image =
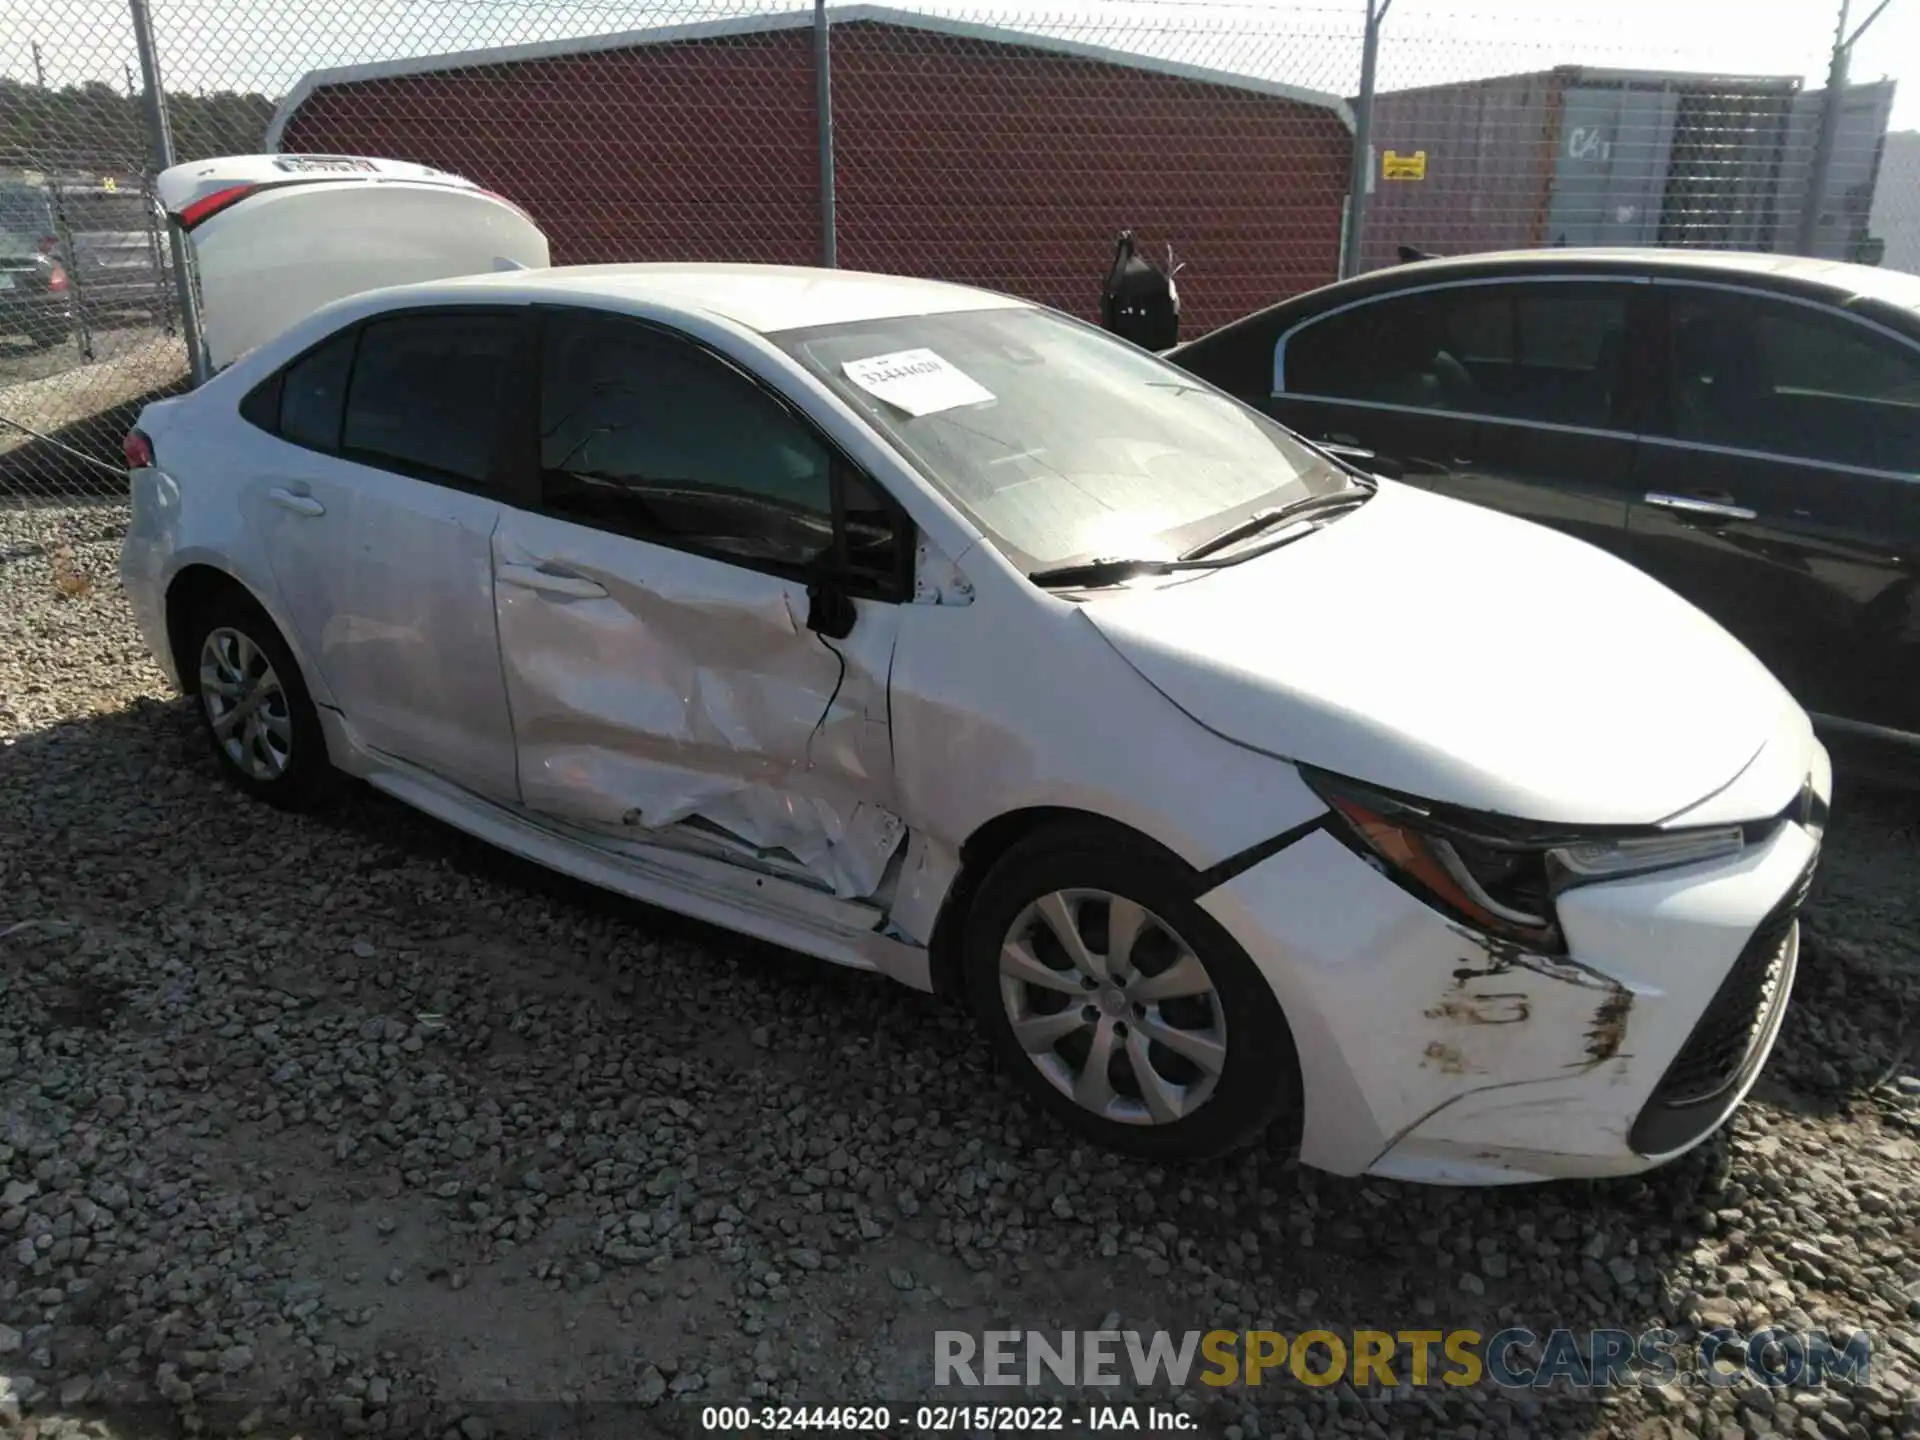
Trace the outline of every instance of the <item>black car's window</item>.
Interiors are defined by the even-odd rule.
[[[1276,370],[1285,392],[1543,423],[1599,428],[1610,426],[1632,287],[1619,283],[1570,281],[1454,286],[1369,302],[1304,325],[1282,340]]]
[[[421,313],[376,320],[363,327],[353,368],[340,443],[343,452],[355,459],[416,474],[480,485],[492,469],[506,388],[521,321],[514,311]]]
[[[338,448],[345,402],[348,376],[354,355],[355,331],[349,330],[331,338],[287,368],[278,379],[277,427],[281,437],[295,444],[330,451]]]
[[[691,343],[631,319],[589,312],[556,310],[545,319],[540,430],[542,499],[549,512],[613,532],[778,567],[811,567],[830,552],[834,532],[835,456],[821,439],[753,381]],[[877,494],[848,473],[847,528],[851,550],[875,568],[892,570],[894,529]]]
[[[1804,304],[1745,292],[1675,287],[1671,300],[1671,430],[1676,439],[1911,474],[1920,468],[1920,350],[1853,319]]]

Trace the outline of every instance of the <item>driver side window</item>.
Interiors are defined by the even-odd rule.
[[[845,468],[816,434],[749,378],[692,344],[633,319],[590,311],[552,311],[545,315],[539,437],[542,503],[549,514],[608,531],[776,570],[813,568],[833,551],[835,472]]]

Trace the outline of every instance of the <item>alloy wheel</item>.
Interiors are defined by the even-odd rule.
[[[1193,948],[1168,923],[1136,902],[1102,889],[1053,891],[1028,905],[1014,921],[1002,945],[999,963],[1000,995],[1007,1019],[1022,1050],[1051,1084],[1081,1107],[1108,1120],[1141,1125],[1171,1124],[1192,1114],[1211,1097],[1225,1067],[1227,1036],[1223,1006],[1211,976]]]
[[[274,781],[284,775],[292,759],[293,725],[288,695],[267,654],[239,630],[222,626],[207,633],[200,655],[199,686],[201,701],[216,740],[225,755],[245,776],[257,781]]]

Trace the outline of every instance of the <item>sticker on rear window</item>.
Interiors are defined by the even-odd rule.
[[[851,382],[886,403],[916,417],[995,399],[994,394],[930,349],[916,349],[845,362],[842,370]]]

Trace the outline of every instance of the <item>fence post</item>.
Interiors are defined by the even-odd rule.
[[[1848,79],[1849,59],[1846,35],[1849,1],[1842,0],[1816,132],[1815,141],[1799,218],[1796,252],[1806,256],[1815,255],[1818,245],[1819,221],[1837,139],[1843,94]]]
[[[1339,260],[1339,277],[1345,279],[1359,272],[1367,205],[1374,172],[1372,153],[1372,121],[1376,86],[1380,28],[1393,0],[1365,0],[1367,11],[1363,45],[1360,91],[1356,106],[1350,178],[1350,190],[1342,253]]]
[[[831,63],[829,29],[826,0],[815,0],[814,23],[817,122],[820,178],[819,198],[821,242],[820,263],[827,268],[837,267],[837,240],[833,120],[831,92]]]
[[[150,135],[155,176],[175,163],[166,102],[147,0],[128,0],[145,90],[146,119]],[[209,377],[197,303],[190,266],[190,249],[176,217],[169,213],[166,220],[181,317],[183,339],[187,349],[192,383],[197,387]]]
[[[1819,116],[1814,150],[1799,222],[1796,250],[1801,255],[1814,256],[1819,242],[1819,223],[1841,123],[1853,45],[1889,6],[1892,0],[1882,0],[1850,35],[1847,28],[1851,0],[1841,0],[1829,70]]]

